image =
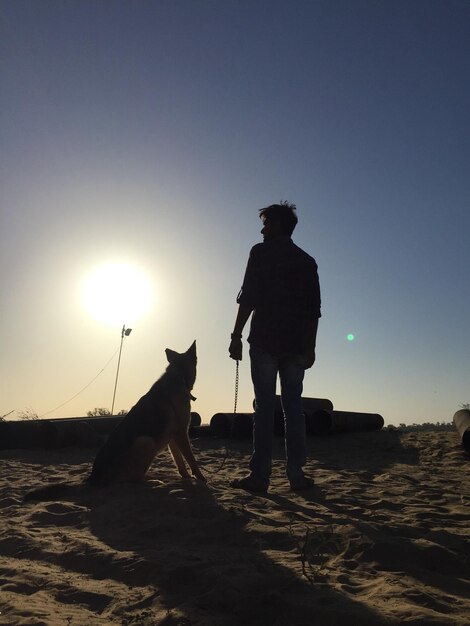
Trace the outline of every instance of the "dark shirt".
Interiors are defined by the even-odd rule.
[[[290,237],[278,237],[278,238],[258,244],[251,249],[242,288],[237,298],[238,303],[253,310],[250,332],[248,339],[249,343],[274,355],[305,354],[309,347],[308,340],[313,321],[321,316],[321,304],[318,274],[315,260],[295,244]]]

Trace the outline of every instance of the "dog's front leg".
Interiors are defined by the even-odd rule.
[[[169,444],[168,444],[172,455],[178,470],[182,478],[191,478],[185,464],[183,456],[177,444],[174,440],[170,440]]]
[[[184,432],[179,432],[175,435],[174,439],[180,451],[184,456],[193,474],[197,479],[207,483],[207,480],[201,472],[192,450],[187,431],[182,431]]]

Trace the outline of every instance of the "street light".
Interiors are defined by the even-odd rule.
[[[123,342],[125,336],[129,336],[132,331],[132,328],[127,328],[123,325],[121,333],[121,338],[119,354],[116,375],[114,390],[112,403],[111,414],[112,416],[114,413],[114,407],[116,392],[117,388],[121,357]]]

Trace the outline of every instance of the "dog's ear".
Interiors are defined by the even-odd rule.
[[[196,357],[196,341],[195,339],[193,343],[190,347],[187,352],[188,355],[192,357]]]
[[[166,351],[165,352],[167,357],[167,359],[170,364],[173,363],[178,355],[178,353],[168,348],[164,350]]]

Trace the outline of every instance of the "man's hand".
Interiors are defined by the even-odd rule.
[[[305,369],[308,369],[313,366],[316,358],[315,350],[316,344],[316,339],[319,319],[315,319],[311,324],[308,329],[306,340],[307,349],[304,355],[305,361]]]
[[[305,360],[305,369],[308,369],[312,367],[314,363],[316,358],[315,350],[313,347],[313,350],[309,350],[304,356]]]
[[[231,342],[229,348],[229,352],[230,358],[238,361],[242,361],[242,335],[243,329],[248,319],[252,312],[252,309],[241,304],[240,303],[238,310],[236,319],[234,329],[231,335]]]
[[[236,338],[232,338],[229,348],[229,355],[232,359],[240,361],[242,360],[242,353],[243,349],[242,342],[241,338],[234,337]]]

